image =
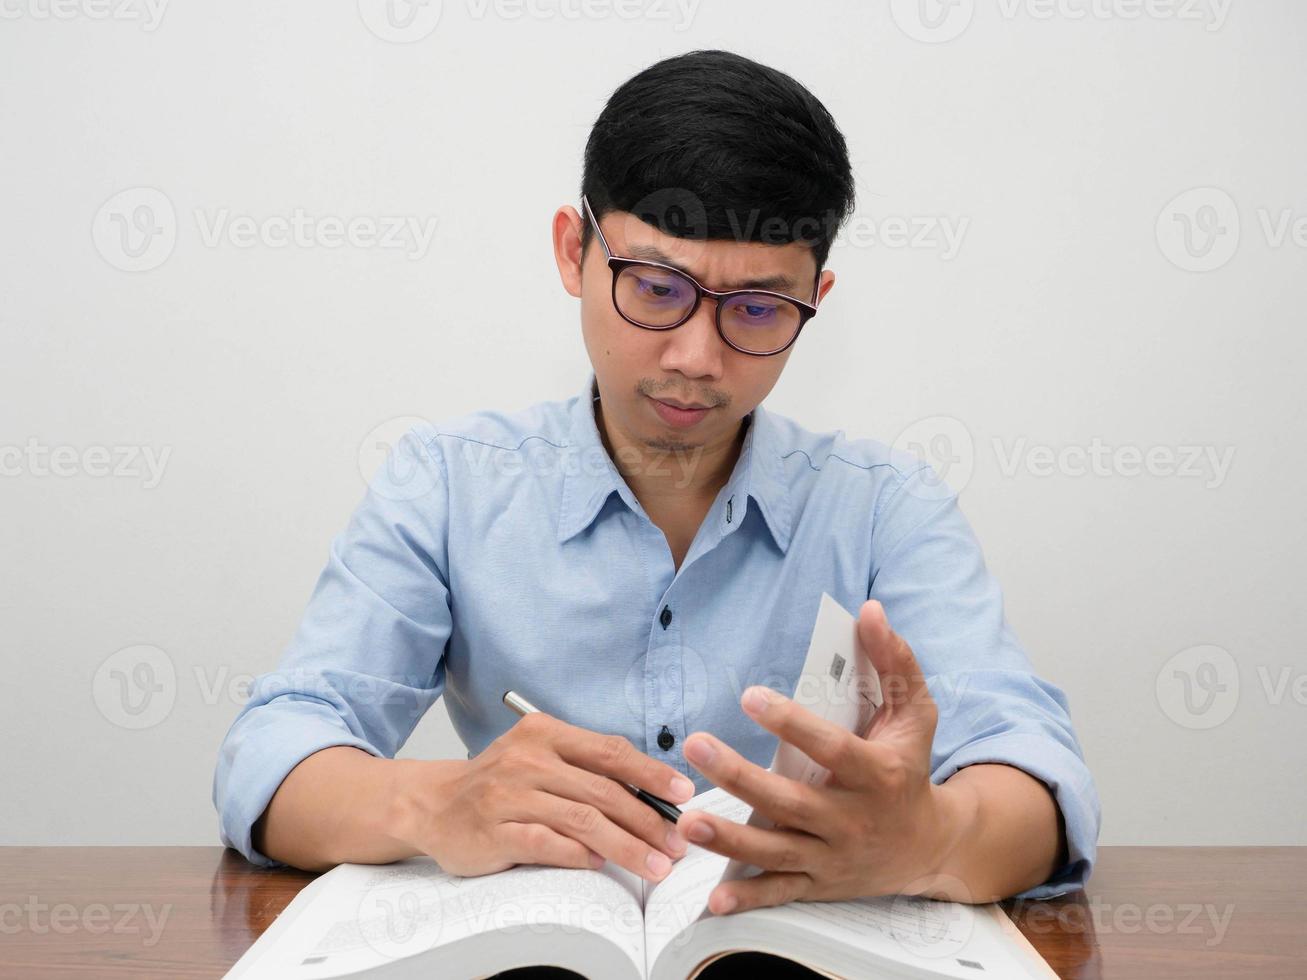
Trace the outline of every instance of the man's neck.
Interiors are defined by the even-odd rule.
[[[734,436],[715,444],[674,449],[645,446],[632,440],[606,420],[599,399],[593,402],[596,424],[605,448],[618,471],[646,511],[663,511],[684,504],[710,503],[730,478],[738,461],[750,420],[741,423]]]

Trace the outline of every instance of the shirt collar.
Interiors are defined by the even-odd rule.
[[[613,492],[617,492],[625,504],[636,513],[644,512],[627,484],[617,470],[600,437],[593,407],[599,395],[594,371],[590,370],[583,388],[571,406],[558,533],[560,543],[590,527]],[[756,503],[774,540],[783,553],[787,550],[792,530],[792,513],[777,441],[776,422],[760,404],[746,418],[749,424],[737,463],[726,485],[724,497],[735,501],[731,523],[738,527],[743,521],[749,499]]]

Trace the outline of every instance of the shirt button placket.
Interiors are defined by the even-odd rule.
[[[654,641],[651,645],[651,661],[646,690],[648,696],[646,715],[649,741],[659,749],[655,756],[671,752],[676,745],[683,707],[681,703],[681,676],[678,631],[670,629],[676,617],[669,603],[665,604],[656,617],[658,627],[654,629]],[[683,772],[687,771],[684,762],[674,756],[664,760]]]

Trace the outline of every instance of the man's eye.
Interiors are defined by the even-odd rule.
[[[640,284],[642,289],[657,298],[663,298],[673,294],[676,290],[674,285],[670,285],[650,280],[641,279]]]

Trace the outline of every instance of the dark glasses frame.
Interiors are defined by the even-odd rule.
[[[675,329],[691,319],[699,308],[705,295],[716,301],[715,318],[716,329],[723,342],[736,351],[754,356],[770,356],[781,353],[794,344],[806,323],[817,314],[819,308],[815,305],[820,285],[821,269],[814,278],[813,303],[808,303],[783,293],[760,289],[741,289],[722,292],[709,289],[680,269],[662,263],[613,255],[587,197],[582,195],[582,204],[588,218],[594,228],[605,254],[607,263],[612,273],[612,300],[614,308],[624,320],[639,328],[657,331]],[[632,267],[648,267],[676,275],[690,283],[695,291],[695,300],[685,315],[674,323],[662,326],[654,326],[634,320],[621,309],[617,301],[617,282],[622,271]],[[726,336],[721,324],[721,310],[724,301],[740,295],[761,295],[790,303],[799,309],[799,321],[793,335],[785,345],[769,351],[754,351],[743,348],[734,343]]]

